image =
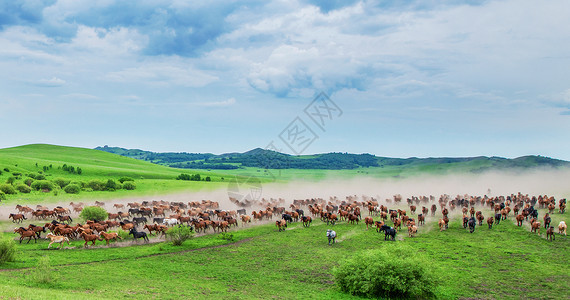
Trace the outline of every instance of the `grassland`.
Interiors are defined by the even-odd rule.
[[[0,274],[0,292],[5,297],[18,297],[26,299],[61,299],[160,298],[171,299],[180,298],[203,299],[210,298],[255,299],[349,299],[354,298],[340,292],[334,281],[332,270],[343,260],[360,251],[382,247],[394,248],[406,244],[411,250],[410,255],[422,255],[438,279],[435,297],[441,299],[475,298],[486,299],[568,299],[569,277],[566,264],[570,258],[570,241],[568,237],[557,235],[553,242],[535,234],[530,233],[527,226],[517,227],[510,219],[489,230],[486,226],[477,228],[473,234],[462,228],[458,217],[453,219],[448,230],[440,233],[433,218],[428,218],[428,223],[421,227],[418,237],[409,238],[400,232],[396,242],[385,241],[374,229],[366,230],[365,225],[350,225],[342,222],[334,226],[339,242],[333,246],[328,246],[324,235],[327,225],[316,220],[310,228],[303,228],[300,223],[293,224],[284,232],[278,232],[273,224],[261,225],[233,231],[233,241],[222,239],[216,234],[193,238],[177,248],[166,243],[140,245],[124,248],[107,248],[81,249],[82,242],[76,241],[72,244],[80,248],[46,251],[47,241],[41,241],[36,244],[18,245],[18,261],[1,266],[5,269]],[[52,266],[52,272],[56,279],[50,283],[39,283],[34,280],[34,269],[40,256],[49,256]],[[553,225],[566,216],[554,214]]]
[[[66,180],[87,182],[91,180],[107,181],[109,179],[117,180],[122,177],[130,177],[134,179],[137,186],[136,190],[99,191],[83,192],[77,195],[67,194],[60,189],[55,192],[46,193],[39,191],[33,191],[28,194],[19,193],[15,195],[7,195],[7,203],[18,201],[29,203],[48,203],[66,200],[89,199],[104,199],[163,194],[184,191],[194,191],[208,189],[215,189],[225,185],[222,179],[223,175],[203,170],[197,171],[177,169],[90,149],[40,144],[36,144],[10,148],[0,149],[0,182],[4,183],[15,173],[23,174],[14,184],[22,183],[25,179],[27,174],[41,172],[50,180],[61,178]],[[200,173],[203,177],[211,176],[212,182],[182,181],[174,179],[181,173]],[[61,168],[64,164],[82,168],[82,175],[68,173]]]

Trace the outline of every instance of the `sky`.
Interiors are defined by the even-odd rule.
[[[540,1],[315,1],[288,1],[72,0],[0,0],[0,120],[3,124],[0,136],[0,148],[39,143],[92,148],[105,145],[162,152],[242,152],[259,147],[294,154],[336,152],[367,153],[391,157],[493,156],[510,157],[538,155],[570,160],[570,25],[570,0]]]

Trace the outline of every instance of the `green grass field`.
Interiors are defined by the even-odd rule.
[[[517,227],[511,218],[490,230],[486,226],[478,227],[473,234],[462,228],[459,218],[453,218],[448,231],[439,232],[435,218],[429,217],[426,226],[421,226],[417,237],[409,238],[405,231],[399,232],[396,242],[385,241],[374,229],[367,230],[364,224],[352,225],[341,222],[333,227],[338,232],[338,244],[327,246],[325,231],[329,226],[317,220],[308,228],[303,228],[300,223],[291,224],[285,232],[278,232],[273,224],[254,226],[232,232],[234,240],[228,241],[215,234],[194,238],[179,247],[164,243],[108,248],[82,249],[82,241],[74,241],[71,245],[79,248],[47,251],[47,241],[18,245],[18,261],[5,264],[0,275],[0,290],[3,296],[27,299],[160,298],[172,299],[179,298],[205,299],[209,298],[260,299],[274,298],[283,299],[351,299],[350,295],[343,294],[335,284],[332,270],[343,260],[360,251],[382,247],[392,248],[404,244],[411,248],[410,256],[419,255],[425,257],[430,269],[437,275],[436,299],[474,298],[485,299],[568,299],[570,276],[566,265],[570,257],[570,241],[568,237],[557,235],[555,242],[544,239],[544,228],[541,236],[529,232],[527,223],[522,227]],[[34,279],[34,270],[40,256],[48,256],[51,262],[51,272],[55,278],[52,283],[37,283]],[[553,225],[557,223],[567,215],[553,214]],[[12,233],[4,233],[8,237],[14,237]]]

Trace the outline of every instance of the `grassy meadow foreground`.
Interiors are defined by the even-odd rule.
[[[395,242],[384,241],[384,235],[371,228],[367,230],[365,224],[353,225],[343,222],[330,227],[318,220],[306,229],[300,223],[293,223],[283,232],[279,232],[273,223],[236,229],[227,234],[212,234],[194,238],[177,247],[165,242],[146,244],[138,243],[128,247],[99,247],[83,249],[83,241],[72,241],[71,249],[47,250],[47,240],[18,245],[17,261],[5,264],[0,275],[0,293],[7,298],[40,299],[182,298],[201,299],[213,298],[277,299],[348,299],[353,296],[342,293],[335,283],[333,269],[346,259],[368,249],[386,248],[390,251],[402,247],[408,250],[410,256],[419,256],[436,278],[435,298],[446,299],[469,298],[496,299],[567,299],[570,276],[566,269],[570,256],[570,242],[568,237],[556,234],[556,241],[545,240],[543,229],[541,235],[530,233],[527,222],[524,227],[517,227],[512,217],[489,230],[485,224],[472,233],[462,227],[459,216],[452,217],[448,230],[439,232],[437,216],[428,218],[426,225],[420,227],[418,235],[412,238],[407,237],[405,229],[400,231]],[[47,282],[43,283],[37,279],[38,260],[49,256],[50,267],[42,270],[53,277]],[[337,244],[328,247],[325,230],[332,227],[338,234]],[[553,214],[553,224],[558,224],[567,215]],[[14,233],[4,233],[5,237],[14,237]]]

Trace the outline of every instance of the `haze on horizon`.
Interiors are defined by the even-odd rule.
[[[199,3],[187,1],[74,1],[56,0],[36,1],[0,1],[0,119],[6,127],[0,135],[0,148],[36,143],[44,143],[91,148],[106,145],[162,152],[244,152],[257,147],[302,154],[333,152],[367,153],[391,157],[440,157],[540,155],[570,160],[570,86],[567,76],[570,65],[570,32],[567,18],[570,2],[561,0],[539,2],[525,0],[428,2],[424,1],[219,1]],[[311,119],[311,101],[323,91],[331,105],[325,119]],[[291,148],[291,129],[306,129]]]

